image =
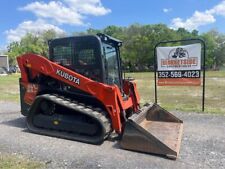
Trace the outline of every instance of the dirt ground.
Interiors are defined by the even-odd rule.
[[[199,168],[214,168],[221,169],[225,168],[225,116],[221,115],[214,115],[191,113],[182,113],[176,112],[174,114],[184,121],[184,133],[179,158],[175,161],[158,156],[127,151],[120,149],[118,143],[115,141],[106,141],[100,146],[86,144],[74,141],[33,134],[27,130],[24,117],[20,115],[19,109],[20,108],[18,104],[7,102],[0,102],[0,153],[8,153],[21,154],[43,162],[46,164],[46,168],[117,168],[125,169],[136,168],[169,168],[178,168],[182,169],[186,168],[190,169]]]

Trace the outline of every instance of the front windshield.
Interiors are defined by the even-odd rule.
[[[93,36],[83,36],[85,37],[80,37],[61,39],[56,40],[52,41],[51,46],[51,60],[57,63],[86,77],[99,82],[103,82],[102,71],[101,52],[100,44],[97,38]]]
[[[108,69],[107,74],[107,80],[108,84],[112,85],[113,84],[117,84],[115,85],[120,86],[119,69],[117,56],[117,52],[116,48],[108,44],[103,43],[103,49],[105,56],[107,64]]]

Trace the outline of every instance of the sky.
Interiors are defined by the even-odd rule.
[[[72,32],[83,31],[87,30],[88,28],[101,29],[109,25],[124,26],[128,26],[134,23],[145,24],[153,24],[162,23],[173,29],[176,29],[182,27],[190,31],[197,29],[200,33],[208,31],[212,29],[216,29],[221,32],[225,32],[225,0],[159,0],[155,1],[151,0],[44,0],[40,1],[30,0],[0,0],[0,49],[4,48],[11,42],[20,40],[27,32],[31,33],[42,32],[52,28],[59,33],[64,33],[71,34]]]

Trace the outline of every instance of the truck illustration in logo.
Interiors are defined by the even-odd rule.
[[[179,47],[178,48],[171,50],[169,54],[169,57],[172,58],[176,59],[181,58],[189,57],[188,51],[186,49]]]

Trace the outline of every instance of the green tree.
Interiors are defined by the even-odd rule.
[[[225,35],[221,33],[216,30],[212,30],[208,32],[204,34],[203,33],[203,38],[205,39],[207,47],[207,60],[206,58],[207,64],[208,66],[213,69],[217,69],[225,63]]]
[[[47,57],[48,55],[48,41],[55,38],[65,36],[62,34],[58,34],[53,30],[49,30],[39,34],[33,34],[29,33],[24,36],[19,42],[13,42],[8,45],[7,49],[7,53],[9,57],[9,61],[11,65],[16,64],[16,57],[23,54],[28,53],[33,53],[42,55]]]
[[[23,52],[20,46],[19,42],[14,42],[10,43],[7,47],[7,50],[6,54],[8,55],[9,59],[9,64],[11,65],[15,65],[16,63],[16,57],[22,54]]]
[[[39,35],[39,38],[41,42],[41,45],[40,45],[42,49],[42,53],[39,53],[44,56],[48,56],[49,53],[48,48],[48,44],[49,40],[57,38],[64,37],[67,35],[65,34],[59,34],[53,30],[48,30]]]
[[[85,35],[90,34],[94,35],[98,33],[104,33],[123,41],[123,45],[121,49],[121,56],[126,68],[128,66],[133,70],[143,70],[154,65],[154,48],[157,43],[161,41],[175,40],[184,39],[197,38],[201,38],[205,40],[206,44],[207,53],[206,60],[206,64],[207,68],[211,68],[216,69],[225,63],[225,35],[215,30],[210,31],[199,35],[199,33],[197,30],[189,31],[183,28],[179,28],[178,30],[174,30],[169,28],[164,24],[155,24],[143,25],[135,23],[127,27],[123,27],[112,25],[108,26],[103,29],[96,29],[90,28],[83,32],[75,32],[71,35]],[[59,35],[55,32],[52,29],[43,33],[34,35],[35,34],[28,34],[22,38],[20,42],[13,42],[8,45],[8,54],[10,59],[10,63],[15,63],[15,57],[24,53],[30,52],[40,54],[44,56],[48,56],[48,40],[53,39],[59,37],[66,36],[64,35]],[[181,43],[178,43],[174,45],[181,45]]]
[[[89,28],[86,32],[87,34],[96,35],[96,34],[101,32],[101,30]]]

